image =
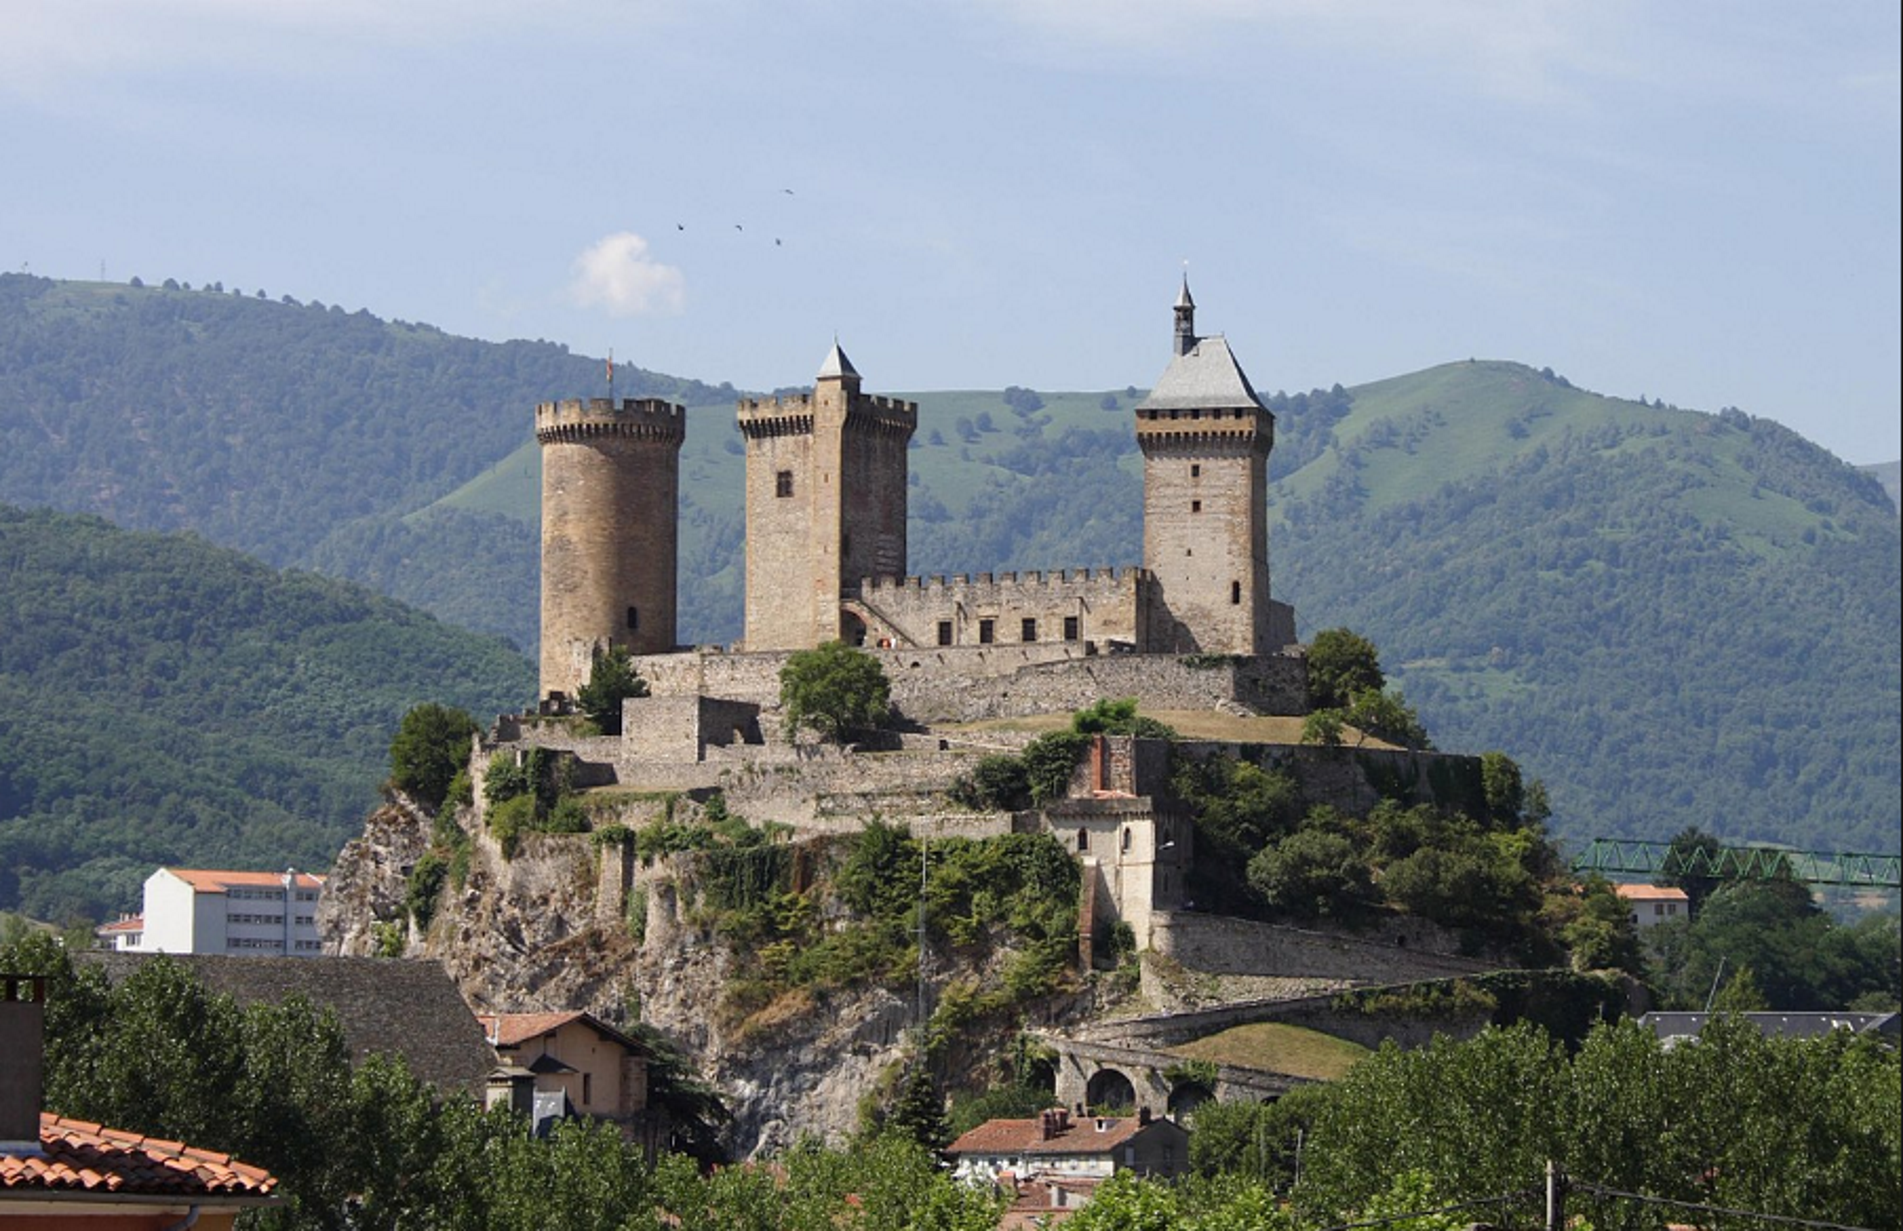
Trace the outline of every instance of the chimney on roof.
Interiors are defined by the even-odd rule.
[[[1046,1109],[1040,1113],[1039,1122],[1039,1140],[1044,1141],[1051,1141],[1056,1134],[1055,1127],[1056,1112],[1050,1109]]]
[[[40,1153],[40,1118],[43,1087],[44,1005],[46,990],[43,975],[0,974],[0,1148],[13,1155]]]
[[[1152,1113],[1150,1107],[1144,1106],[1139,1109],[1138,1114],[1138,1121],[1139,1125],[1149,1125],[1152,1121]]]

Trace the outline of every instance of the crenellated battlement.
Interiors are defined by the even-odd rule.
[[[1215,448],[1225,450],[1238,448],[1266,452],[1273,446],[1274,420],[1271,412],[1258,408],[1147,408],[1137,411],[1136,434],[1139,447],[1144,453]]]
[[[1136,566],[947,575],[861,578],[859,582],[859,595],[870,601],[896,595],[930,595],[1010,587],[1022,591],[1042,588],[1047,590],[1072,589],[1081,585],[1094,589],[1102,587],[1117,589],[1133,587],[1150,578],[1149,570]]]
[[[829,404],[836,408],[838,404],[810,393],[800,393],[771,397],[738,399],[736,410],[737,426],[747,438],[811,434],[816,418]],[[846,422],[849,428],[910,433],[916,429],[918,403],[880,395],[850,393],[846,408]]]
[[[685,439],[685,407],[659,399],[649,398],[616,400],[608,398],[590,398],[539,403],[535,410],[536,439],[542,443],[615,435],[650,439],[678,445]]]

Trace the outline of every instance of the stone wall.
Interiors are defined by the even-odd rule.
[[[1200,913],[1156,911],[1151,918],[1151,949],[1187,967],[1208,973],[1337,979],[1360,983],[1392,983],[1478,973],[1499,968],[1503,963],[1455,954],[1445,932],[1419,920],[1399,920],[1369,938]]]
[[[758,704],[697,695],[650,696],[626,699],[623,704],[623,734],[615,759],[634,764],[696,762],[706,760],[709,748],[764,747]]]
[[[1364,813],[1385,798],[1397,798],[1410,803],[1429,803],[1457,809],[1477,818],[1486,817],[1478,757],[1392,748],[1350,747],[1328,748],[1314,745],[1250,744],[1216,741],[1179,741],[1175,746],[1180,753],[1198,759],[1219,755],[1246,759],[1268,769],[1280,769],[1295,778],[1306,800],[1327,802],[1347,812]]]
[[[1138,569],[1126,568],[922,577],[869,577],[860,580],[853,602],[868,626],[868,646],[890,644],[901,649],[1001,645],[1039,645],[1054,642],[1143,645],[1147,630],[1142,592],[1148,576]]]
[[[1413,1018],[1364,1013],[1338,1007],[1336,992],[1316,996],[1232,1003],[1208,1009],[1104,1022],[1074,1032],[1073,1043],[1159,1049],[1177,1046],[1239,1026],[1264,1022],[1284,1022],[1312,1029],[1373,1048],[1390,1039],[1405,1047],[1423,1046],[1436,1032],[1465,1038],[1485,1027],[1492,1011],[1480,1006],[1447,1015]],[[1378,989],[1405,993],[1424,984],[1439,984],[1445,980],[1438,978],[1383,985]]]
[[[1091,643],[1041,642],[1030,644],[868,650],[885,666],[894,705],[904,717],[921,722],[954,722],[1077,710],[1106,697],[1136,697],[1144,709],[1224,709],[1278,715],[1306,713],[1306,660],[1298,654],[1245,657],[1091,653]],[[778,707],[779,673],[788,653],[696,652],[639,657],[633,664],[656,696],[693,693],[754,703],[770,710]]]

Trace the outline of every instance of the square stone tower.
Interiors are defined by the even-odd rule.
[[[862,579],[903,575],[906,567],[907,449],[917,421],[917,404],[862,394],[860,376],[836,343],[818,373],[813,394],[740,401],[736,415],[746,448],[746,560],[744,649],[754,651],[811,648],[830,640],[863,641],[864,623],[841,607],[841,599],[857,596]]]
[[[1267,460],[1273,444],[1274,417],[1258,399],[1223,337],[1197,338],[1194,332],[1194,305],[1185,280],[1175,307],[1175,355],[1149,396],[1135,409],[1137,440],[1144,457],[1144,565],[1154,578],[1148,649],[1164,652],[1266,655],[1292,638],[1292,630],[1281,629],[1271,597],[1267,542]]]

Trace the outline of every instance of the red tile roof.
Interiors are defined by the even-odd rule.
[[[95,934],[111,934],[137,932],[142,932],[144,928],[144,920],[142,915],[132,915],[101,926],[95,929]]]
[[[269,872],[172,868],[162,869],[191,884],[197,893],[220,893],[232,887],[282,888],[285,873]],[[295,873],[295,887],[302,889],[318,889],[325,883],[325,877],[307,873]]]
[[[1616,894],[1623,899],[1651,901],[1672,901],[1687,902],[1688,898],[1684,890],[1672,887],[1664,887],[1645,884],[1633,884],[1621,883],[1613,886]]]
[[[1044,1136],[1040,1119],[995,1119],[975,1127],[959,1137],[945,1151],[949,1154],[980,1154],[1069,1155],[1108,1151],[1130,1139],[1149,1126],[1135,1117],[1086,1117],[1071,1120],[1067,1126],[1058,1128],[1048,1140]]]
[[[568,1012],[476,1014],[486,1035],[499,1047],[515,1047],[556,1030],[588,1015],[579,1011]]]
[[[219,1153],[43,1112],[39,1118],[42,1155],[0,1154],[0,1188],[15,1196],[36,1192],[231,1199],[250,1205],[271,1199],[277,1182],[268,1172]]]

